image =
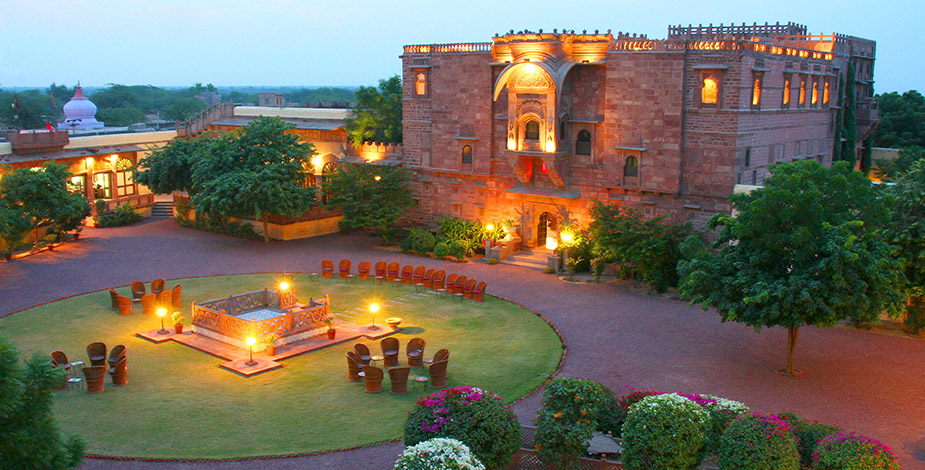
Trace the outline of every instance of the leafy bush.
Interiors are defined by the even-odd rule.
[[[403,251],[408,251],[412,250],[418,253],[427,253],[433,250],[436,242],[434,235],[428,231],[421,228],[411,228],[408,233],[407,237],[401,242],[400,246]]]
[[[742,413],[732,421],[721,438],[718,457],[718,464],[721,470],[799,470],[800,466],[796,438],[787,422],[772,414],[768,415]]]
[[[650,396],[663,394],[661,392],[643,389],[638,390],[631,387],[626,387],[630,389],[630,393],[623,397],[617,400],[615,408],[614,419],[614,428],[613,435],[619,437],[622,433],[622,427],[628,414],[630,407],[644,398]]]
[[[710,424],[709,414],[700,406],[686,398],[673,393],[646,397],[630,407],[628,415],[622,429],[623,439],[622,463],[627,470],[672,469],[684,470],[696,467],[702,460],[706,432]]]
[[[821,439],[812,458],[814,469],[825,470],[897,470],[901,467],[890,449],[878,441],[852,432],[848,433],[839,432]]]
[[[662,292],[671,286],[676,286],[679,278],[676,266],[682,258],[679,244],[693,232],[688,224],[676,224],[667,222],[664,217],[645,220],[642,212],[635,208],[627,208],[595,202],[591,210],[594,220],[590,227],[590,232],[595,244],[594,253],[605,258],[608,262],[632,265],[638,278],[649,285],[658,292]]]
[[[449,255],[449,248],[447,242],[437,242],[434,247],[434,253],[438,258],[442,258]]]
[[[612,392],[604,385],[587,379],[571,378],[557,378],[550,382],[546,387],[536,421],[537,429],[535,438],[537,454],[542,461],[566,469],[577,468],[577,459],[583,455],[587,448],[586,443],[594,430],[609,431],[614,430],[616,402]]]
[[[561,228],[561,233],[568,233],[572,235],[572,239],[567,245],[564,241],[556,249],[557,254],[561,254],[563,250],[567,252],[568,257],[564,262],[572,275],[575,272],[585,272],[591,270],[591,259],[594,258],[593,252],[594,244],[589,232],[576,225],[563,224]]]
[[[144,217],[137,213],[129,203],[126,203],[111,211],[105,212],[99,215],[97,226],[100,227],[112,227],[128,225],[140,221]]]
[[[474,456],[466,445],[455,439],[433,438],[406,448],[395,464],[394,470],[484,470],[485,466]]]
[[[485,229],[479,224],[467,221],[459,218],[446,216],[438,220],[438,240],[447,242],[449,246],[454,240],[462,247],[463,255],[450,254],[459,258],[472,255],[486,237]]]
[[[182,226],[236,237],[251,240],[258,240],[262,237],[250,224],[240,223],[223,218],[207,216],[203,214],[197,214],[195,220],[191,220],[188,215],[188,210],[185,206],[182,211],[178,205],[178,210],[177,223]]]
[[[706,441],[705,442],[707,452],[714,453],[718,452],[721,437],[731,421],[739,415],[748,412],[749,408],[745,405],[736,401],[710,395],[692,394],[694,395],[682,394],[681,395],[697,403],[707,411],[710,417],[710,424],[705,434]]]
[[[410,413],[405,425],[404,442],[407,447],[437,437],[444,437],[456,439],[467,445],[483,464],[490,468],[500,467],[508,463],[520,444],[520,427],[516,417],[510,409],[501,403],[501,398],[491,392],[468,386],[460,386],[442,390],[417,400],[417,405]]]
[[[447,244],[449,255],[460,259],[464,258],[468,253],[466,245],[464,241],[460,240],[450,240]]]
[[[797,439],[798,451],[800,455],[801,465],[808,467],[812,464],[812,457],[818,442],[826,436],[837,433],[840,430],[836,427],[815,422],[811,423],[805,421],[799,418],[796,414],[790,412],[786,412],[778,415],[781,419],[787,421]]]

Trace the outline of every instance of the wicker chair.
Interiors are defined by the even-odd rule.
[[[119,294],[113,289],[111,288],[107,290],[109,290],[111,301],[111,307],[112,309],[116,309],[118,308],[117,297],[119,297]]]
[[[383,377],[384,377],[383,370],[377,367],[367,365],[363,365],[363,369],[365,381],[365,392],[370,393],[379,393],[383,391],[382,385]]]
[[[445,270],[439,270],[434,273],[431,286],[435,290],[443,290],[445,285]]]
[[[321,260],[322,270],[322,276],[325,278],[332,278],[333,274],[334,266],[332,260]]]
[[[91,366],[104,366],[106,362],[107,348],[105,344],[101,342],[95,342],[89,344],[87,347],[87,352]]]
[[[178,285],[171,289],[171,298],[173,307],[180,307],[182,302],[181,297],[182,286],[178,284]]]
[[[463,294],[464,298],[468,299],[472,299],[472,292],[477,282],[477,280],[473,278],[469,278],[466,282],[463,288]]]
[[[347,351],[345,354],[347,358],[348,370],[348,381],[353,382],[358,382],[364,379],[363,365],[360,361],[359,357],[354,351]]]
[[[447,349],[440,349],[435,354],[432,359],[424,359],[423,362],[429,365],[435,362],[443,361],[449,359],[450,351]]]
[[[116,301],[117,299],[117,304],[119,312],[119,315],[130,315],[132,306],[132,300],[127,297],[121,296],[117,296]]]
[[[390,393],[394,394],[404,394],[408,392],[408,380],[410,373],[410,367],[404,366],[402,367],[394,367],[389,369],[388,372],[390,377],[391,387]]]
[[[52,361],[52,365],[57,368],[60,367],[64,369],[69,374],[71,368],[70,363],[66,355],[63,351],[54,351],[50,354]]]
[[[415,267],[411,265],[406,265],[402,267],[401,274],[401,284],[413,284],[413,274]]]
[[[387,269],[387,279],[390,281],[399,278],[399,272],[400,266],[398,262],[393,262],[388,264]]]
[[[126,347],[120,344],[111,349],[109,353],[109,357],[107,361],[110,368],[114,367],[118,361],[126,356]]]
[[[432,284],[433,278],[435,271],[435,269],[431,268],[426,270],[422,277],[421,283],[423,287],[430,289],[432,288]]]
[[[143,310],[143,314],[148,315],[152,315],[156,314],[157,304],[157,298],[158,294],[154,293],[143,295],[141,301],[141,305]]]
[[[451,294],[454,292],[456,279],[458,278],[458,274],[452,273],[446,277],[445,284],[444,288],[446,292]]]
[[[108,370],[111,377],[112,383],[115,386],[123,386],[127,384],[126,369],[126,362],[127,358],[123,356]]]
[[[350,277],[351,264],[351,260],[345,259],[340,261],[338,267],[339,275],[342,279],[346,279]]]
[[[452,293],[459,296],[463,296],[463,290],[466,283],[468,279],[467,276],[458,276],[454,284]],[[447,289],[448,293],[450,291],[449,286]]]
[[[437,361],[429,366],[429,373],[431,381],[431,386],[437,388],[442,388],[447,386],[447,370],[448,360],[444,360],[442,361]]]
[[[367,261],[363,261],[358,264],[358,279],[366,281],[370,279],[371,263]]]
[[[157,294],[163,291],[165,287],[165,283],[164,279],[156,279],[151,282],[151,291],[153,294]]]
[[[387,279],[387,263],[383,261],[380,261],[375,263],[374,271],[375,275],[375,279],[379,281],[383,281]]]
[[[426,343],[424,339],[420,338],[413,338],[407,343],[406,350],[408,365],[409,367],[422,368],[423,366],[423,354]]]
[[[398,366],[399,362],[398,358],[400,346],[398,339],[391,337],[383,339],[380,343],[380,346],[383,354],[385,367],[391,367]]]
[[[144,283],[138,281],[134,281],[131,283],[132,297],[132,302],[140,302],[141,298],[146,294],[146,289]]]
[[[84,367],[82,371],[85,377],[88,393],[102,393],[104,390],[104,380],[107,369],[104,365],[95,365],[93,366]]]
[[[475,285],[472,291],[472,295],[473,299],[479,302],[483,302],[484,293],[487,284],[486,281],[482,281]]]
[[[412,284],[417,285],[422,284],[423,280],[424,273],[426,269],[426,267],[422,265],[418,265],[414,270],[412,274]]]
[[[369,365],[371,360],[371,354],[369,348],[365,344],[361,343],[354,344],[354,349],[361,365]]]

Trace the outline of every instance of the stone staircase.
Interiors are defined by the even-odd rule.
[[[155,219],[174,218],[174,203],[171,201],[160,201],[155,203],[152,209],[152,213],[151,218]]]
[[[536,248],[532,249],[523,249],[513,253],[498,264],[503,264],[529,268],[544,271],[548,263],[548,256],[553,255],[552,251],[542,248]]]

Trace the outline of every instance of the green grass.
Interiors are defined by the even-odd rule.
[[[137,332],[160,327],[156,317],[143,316],[138,308],[129,316],[120,316],[111,309],[108,291],[101,291],[46,304],[0,319],[0,333],[17,345],[23,356],[62,349],[70,359],[89,362],[84,351],[88,342],[103,341],[110,347],[126,344],[129,385],[114,388],[106,378],[106,392],[99,394],[56,392],[55,414],[64,431],[78,433],[86,440],[88,454],[158,458],[226,458],[326,451],[400,438],[405,418],[420,396],[432,392],[409,384],[409,395],[391,395],[387,390],[380,394],[364,394],[362,384],[348,382],[345,352],[353,347],[354,340],[283,361],[284,368],[247,379],[218,368],[225,361],[174,342],[156,345],[133,335]],[[425,358],[444,347],[451,351],[448,386],[467,384],[494,391],[511,403],[541,385],[554,372],[563,350],[558,336],[542,319],[517,305],[487,296],[484,303],[440,298],[435,295],[393,307],[383,306],[375,321],[394,316],[403,318],[402,331],[396,335],[403,345],[415,335],[427,340]],[[372,282],[344,283],[337,279],[312,280],[306,275],[290,276],[300,300],[329,293],[334,313],[414,292],[410,285],[397,288]],[[167,282],[167,288],[183,284],[183,305],[276,285],[282,275],[260,274],[181,279]],[[360,314],[341,317],[362,324],[372,320],[369,316]],[[126,287],[117,290],[125,296],[130,290]]]

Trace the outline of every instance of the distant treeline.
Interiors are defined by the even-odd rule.
[[[98,108],[96,118],[109,126],[124,126],[152,121],[181,121],[193,116],[216,99],[227,102],[257,104],[259,92],[282,92],[287,103],[302,106],[320,103],[354,103],[356,87],[319,87],[315,88],[299,87],[216,87],[211,84],[196,83],[191,87],[157,87],[149,85],[129,85],[112,84],[102,88],[84,88],[84,92]],[[0,89],[0,123],[5,127],[20,129],[43,129],[48,122],[54,125],[64,117],[62,108],[73,95],[76,88],[53,83],[46,89]]]

